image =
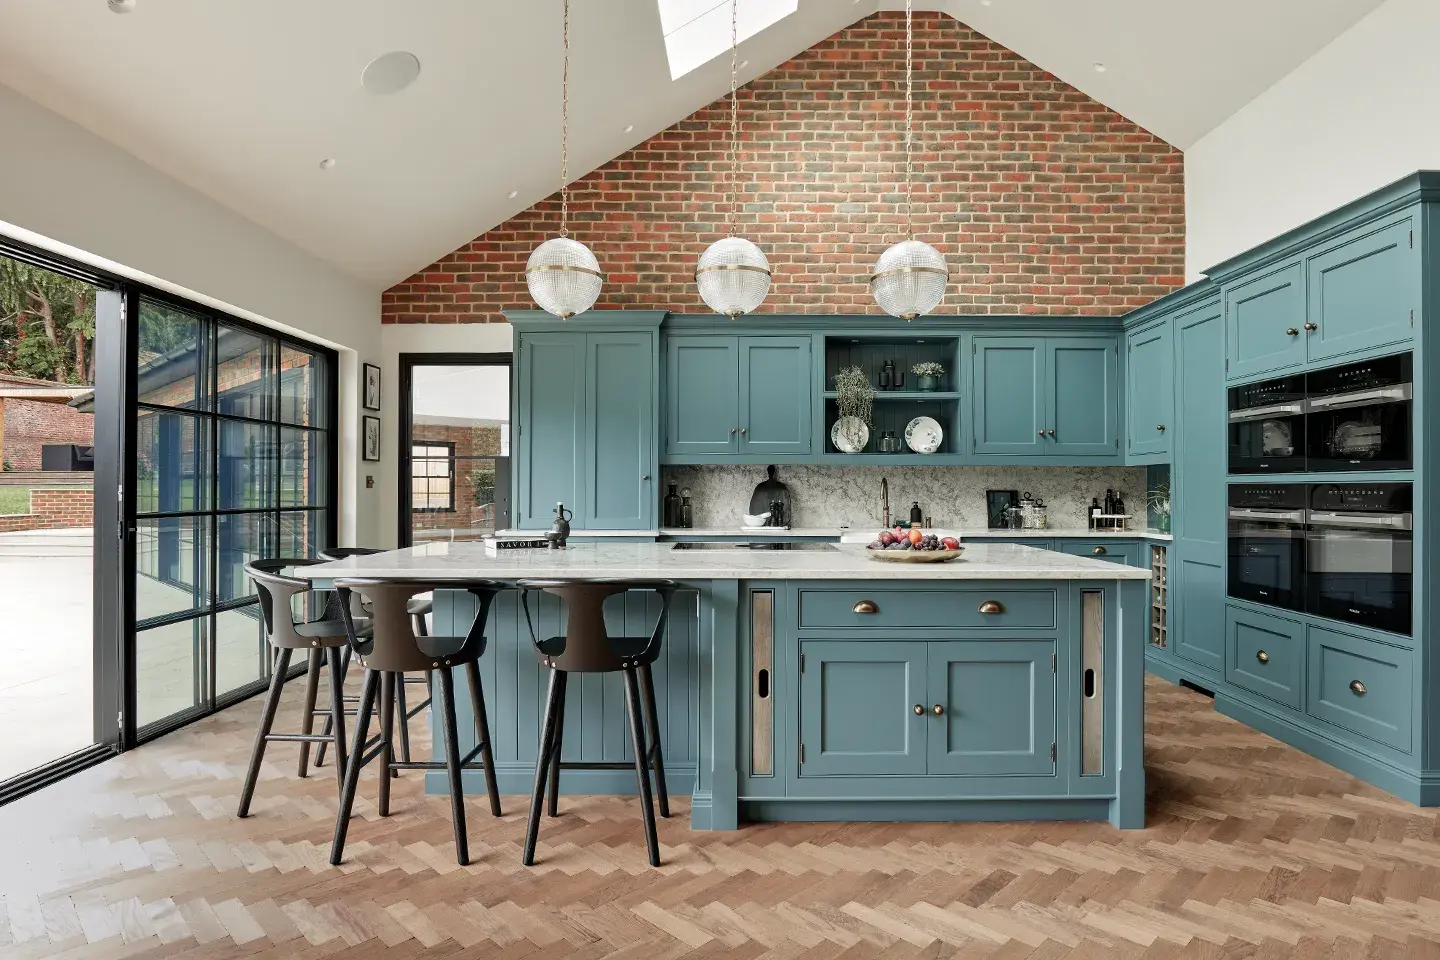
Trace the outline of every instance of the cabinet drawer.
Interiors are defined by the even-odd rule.
[[[958,589],[880,590],[842,590],[802,589],[798,591],[798,626],[803,629],[952,629],[1054,628],[1057,623],[1057,591],[1053,588],[1008,589],[967,588]]]
[[[1282,618],[1227,606],[1226,623],[1225,675],[1226,682],[1298,710],[1302,709],[1302,685],[1304,674],[1304,628],[1300,623]]]
[[[1412,719],[1411,652],[1376,642],[1312,626],[1308,633],[1308,683],[1306,710],[1309,715],[1407,753],[1412,750]]]
[[[1088,557],[1099,560],[1134,566],[1141,566],[1139,558],[1141,546],[1137,541],[1123,541],[1111,539],[1083,540],[1067,540],[1058,541],[1062,552],[1070,555]]]

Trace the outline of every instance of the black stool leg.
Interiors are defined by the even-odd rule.
[[[303,713],[301,723],[301,734],[311,735],[314,728],[314,714],[322,663],[323,651],[317,648],[313,648],[309,651]],[[297,773],[300,778],[306,778],[311,744],[303,741],[300,745]]]
[[[488,717],[478,663],[472,660],[467,665],[467,674],[471,695],[477,741],[481,746],[481,757],[483,764],[487,791],[493,816],[502,817],[488,722]]]
[[[389,817],[390,782],[392,770],[390,765],[393,761],[393,736],[395,717],[395,686],[397,674],[390,672],[381,672],[379,700],[380,708],[380,752],[378,757],[381,767],[379,775],[378,814],[382,817]]]
[[[344,714],[342,653],[340,647],[330,647],[328,653],[330,676],[330,687],[331,711],[327,721],[327,734],[333,730],[335,749],[336,779],[338,788],[343,786],[347,755],[344,740]],[[319,757],[317,749],[316,766],[319,767]],[[325,744],[321,743],[318,748],[323,750]]]
[[[401,761],[407,763],[411,762],[411,755],[408,725],[408,712],[405,689],[405,675],[401,673],[395,676],[395,693],[396,709],[398,714],[400,745],[399,755]]]
[[[343,689],[344,679],[347,675],[352,653],[351,649],[348,645],[343,648],[343,660],[340,667],[339,686],[343,698]],[[317,747],[314,764],[317,768],[322,765],[326,748],[326,744],[322,742]],[[327,717],[321,733],[326,736],[330,736],[334,727],[334,721],[332,717]],[[337,780],[343,779],[344,765],[343,760],[338,762]],[[343,741],[343,732],[341,736]]]
[[[366,670],[356,718],[356,726],[351,750],[344,769],[344,784],[340,798],[330,860],[331,864],[338,866],[342,861],[343,851],[363,760],[370,722],[379,686],[380,675],[377,671]]]
[[[463,798],[463,786],[458,739],[458,734],[452,670],[448,667],[443,667],[438,670],[444,702],[441,707],[445,744],[445,759],[449,780],[457,861],[461,866],[469,864],[468,847]]]
[[[626,690],[626,700],[640,794],[649,860],[652,866],[660,866],[659,850],[648,765],[646,761],[645,748],[646,738],[635,669],[623,670]]]
[[[558,817],[558,791],[560,768],[563,746],[564,725],[568,686],[568,672],[559,672],[558,704],[556,714],[555,731],[549,771],[549,785],[548,816]]]
[[[252,749],[252,753],[237,812],[238,817],[243,818],[248,816],[265,750],[281,697],[292,653],[290,648],[280,648],[277,652],[271,684],[264,703],[260,722]]]
[[[539,827],[546,788],[548,770],[556,733],[556,722],[559,699],[557,695],[563,683],[564,672],[552,668],[543,723],[534,785],[522,861],[524,865],[533,865]]]
[[[660,816],[668,819],[670,814],[662,751],[660,731],[651,666],[647,663],[639,670],[639,681],[644,700],[644,708],[650,746],[647,758],[654,771]]]

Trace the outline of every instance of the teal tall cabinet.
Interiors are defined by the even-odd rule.
[[[1170,442],[1175,433],[1174,414],[1175,402],[1173,378],[1174,360],[1171,318],[1167,316],[1126,332],[1126,454],[1128,463],[1169,463]]]
[[[533,310],[507,313],[516,333],[516,356],[512,522],[517,529],[549,529],[557,502],[574,511],[574,529],[651,530],[657,528],[659,396],[659,327],[664,311],[602,311],[564,321]]]

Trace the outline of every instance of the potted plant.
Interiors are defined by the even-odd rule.
[[[836,449],[846,453],[857,453],[863,450],[868,442],[873,409],[875,390],[865,372],[858,365],[840,369],[834,377],[838,418],[831,430],[831,440]]]
[[[924,392],[931,392],[938,391],[940,387],[940,378],[945,374],[945,369],[941,363],[932,361],[915,363],[912,367],[912,372],[917,378],[917,390]]]
[[[1157,480],[1153,489],[1148,492],[1148,503],[1151,514],[1153,514],[1156,527],[1162,533],[1170,533],[1171,525],[1171,507],[1170,484],[1168,475]]]

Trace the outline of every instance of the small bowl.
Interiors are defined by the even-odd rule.
[[[767,512],[760,515],[752,515],[746,514],[742,515],[742,522],[745,527],[756,528],[763,527],[771,514]]]

